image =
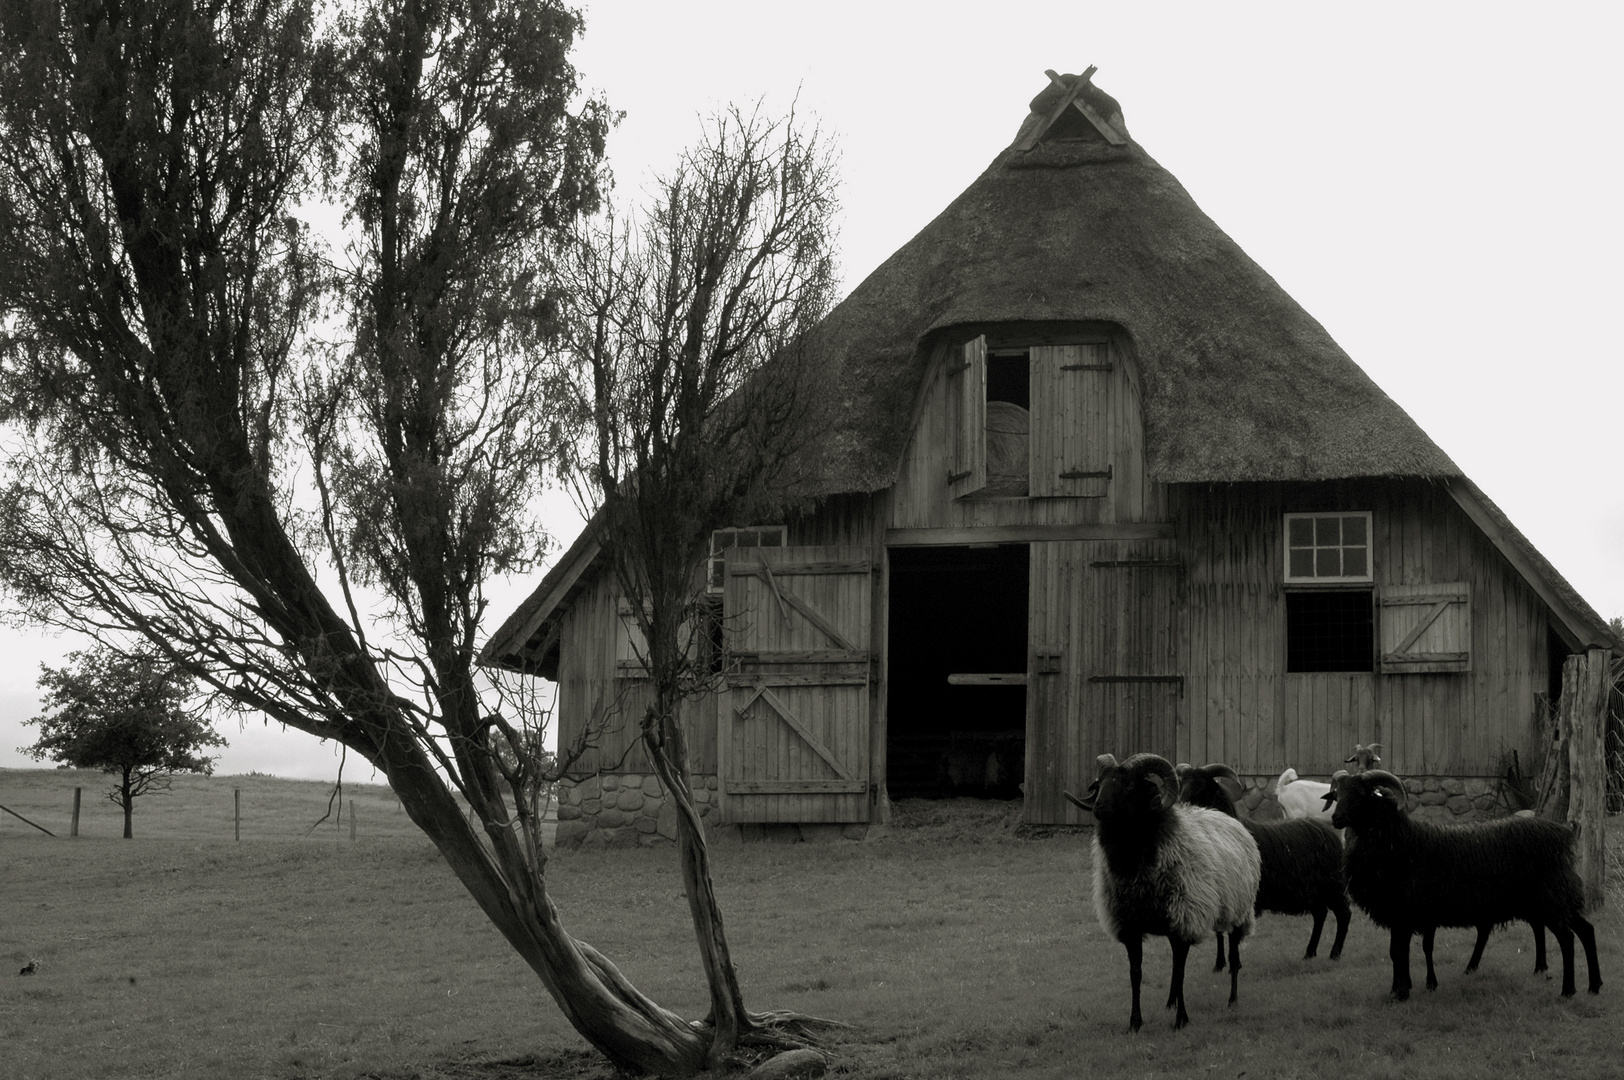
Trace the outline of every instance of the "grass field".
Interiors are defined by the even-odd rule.
[[[1521,925],[1495,935],[1478,974],[1462,976],[1471,934],[1439,933],[1440,990],[1389,1005],[1385,936],[1357,913],[1342,960],[1300,961],[1308,920],[1265,916],[1246,952],[1238,1006],[1225,1008],[1228,981],[1193,958],[1186,988],[1193,1025],[1177,1033],[1162,1010],[1169,951],[1159,938],[1146,943],[1146,1028],[1130,1037],[1124,951],[1096,927],[1087,895],[1088,848],[1081,834],[1017,840],[998,811],[933,806],[868,843],[724,845],[716,851],[719,895],[750,1006],[792,1008],[853,1023],[834,1046],[836,1074],[857,1077],[1129,1077],[1274,1078],[1617,1077],[1624,1052],[1624,886],[1614,862],[1610,905],[1595,917],[1606,988],[1563,1002],[1553,981],[1531,975],[1531,935]],[[119,841],[112,820],[76,841],[53,840],[24,826],[0,832],[0,1077],[244,1077],[413,1079],[607,1076],[530,973],[514,956],[382,788],[357,797],[357,841],[330,824],[302,835],[327,807],[325,785],[230,776],[178,785],[168,809],[137,807],[135,841]],[[602,948],[646,993],[688,1017],[702,1014],[705,999],[670,851],[613,851],[557,857],[548,882],[572,932]],[[0,771],[0,802],[38,820],[63,801],[30,785],[67,775]],[[243,788],[244,842],[230,840],[232,787]],[[14,974],[37,957],[38,975]],[[248,805],[263,808],[251,831]]]

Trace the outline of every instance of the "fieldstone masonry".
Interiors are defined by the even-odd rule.
[[[625,773],[596,775],[577,782],[560,784],[555,846],[564,849],[651,846],[674,841],[677,835],[676,808],[667,802],[657,777],[652,774]],[[708,834],[715,822],[717,778],[694,777],[694,799]]]
[[[1409,813],[1419,820],[1442,821],[1472,821],[1500,817],[1510,812],[1500,794],[1498,777],[1419,776],[1402,778],[1409,797]],[[1245,792],[1239,809],[1242,816],[1262,820],[1278,819],[1283,816],[1275,797],[1276,776],[1240,777]],[[1303,779],[1324,782],[1330,778],[1307,777]]]
[[[657,777],[649,773],[601,774],[559,786],[556,848],[594,850],[613,847],[655,846],[676,841],[676,808],[667,803]],[[1508,813],[1495,778],[1422,776],[1403,779],[1410,796],[1410,813],[1421,820],[1466,821],[1498,817]],[[1240,776],[1245,793],[1239,809],[1242,816],[1264,821],[1283,817],[1274,794],[1277,776]],[[720,826],[716,816],[716,776],[696,776],[694,797],[709,839]],[[862,838],[867,826],[787,826],[796,839]],[[744,831],[771,832],[772,826],[755,826]],[[786,839],[777,835],[752,835],[751,839]]]

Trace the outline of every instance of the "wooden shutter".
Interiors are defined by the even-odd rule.
[[[1397,585],[1383,586],[1379,598],[1381,652],[1379,669],[1385,674],[1414,673],[1466,672],[1471,670],[1470,656],[1471,644],[1470,587],[1468,583]]]
[[[616,604],[616,675],[622,678],[646,678],[649,674],[643,662],[647,650],[646,639],[637,621],[631,602],[626,597],[618,597]]]
[[[1110,494],[1113,475],[1113,448],[1110,405],[1116,367],[1106,343],[1037,347],[1031,349],[1031,489],[1031,496],[1105,497]]]
[[[843,547],[791,547],[778,549],[734,549],[728,552],[723,614],[732,665],[728,678],[728,705],[719,721],[718,742],[722,820],[726,822],[857,822],[869,820],[869,754],[871,570],[867,549]]]
[[[987,358],[985,337],[978,337],[949,354],[946,384],[949,414],[948,430],[952,443],[947,481],[951,496],[956,498],[984,489],[987,483],[986,446],[986,402]]]

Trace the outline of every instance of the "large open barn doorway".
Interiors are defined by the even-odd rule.
[[[963,797],[1018,799],[1024,775],[1029,557],[1027,544],[993,546],[897,548],[890,551],[886,788],[891,799]]]

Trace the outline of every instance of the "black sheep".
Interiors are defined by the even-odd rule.
[[[1539,936],[1545,926],[1555,935],[1563,957],[1562,996],[1575,994],[1573,937],[1577,934],[1586,951],[1590,992],[1597,993],[1602,986],[1593,927],[1584,917],[1583,887],[1574,866],[1572,831],[1564,824],[1518,816],[1459,826],[1442,826],[1412,819],[1407,812],[1407,795],[1399,778],[1384,770],[1370,770],[1356,775],[1341,771],[1332,778],[1333,824],[1346,830],[1344,865],[1350,895],[1376,923],[1391,930],[1390,955],[1393,965],[1392,998],[1406,1001],[1410,992],[1409,946],[1412,933],[1421,932],[1427,961],[1427,989],[1437,988],[1431,954],[1432,937],[1437,927],[1473,927],[1479,932],[1472,965],[1477,965],[1489,928],[1516,920],[1530,922]]]
[[[1341,955],[1351,915],[1342,870],[1342,841],[1328,824],[1317,818],[1263,822],[1241,821],[1257,844],[1261,858],[1261,876],[1255,910],[1293,915],[1312,914],[1314,922],[1304,959],[1315,958],[1328,910],[1336,914],[1336,934],[1328,957],[1335,961]],[[1216,763],[1200,767],[1179,764],[1181,801],[1238,817],[1234,802],[1242,795],[1238,777],[1228,765]],[[1214,970],[1223,970],[1225,958],[1221,934]]]

